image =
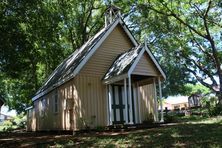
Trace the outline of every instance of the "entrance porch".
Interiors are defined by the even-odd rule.
[[[151,113],[155,122],[163,121],[163,118],[162,103],[160,103],[161,107],[161,115],[159,120],[158,113],[158,104],[157,97],[162,98],[161,84],[160,77],[149,76],[131,75],[130,76],[130,77],[124,79],[107,85],[108,98],[108,115],[108,125],[121,124],[139,124],[143,122],[146,115],[148,118],[148,114]],[[145,110],[143,106],[144,106],[145,104]]]
[[[163,121],[163,113],[161,100],[162,98],[161,81],[165,79],[166,77],[164,73],[155,59],[152,54],[147,47],[146,42],[145,45],[140,45],[129,50],[124,53],[120,54],[104,76],[103,81],[107,87],[107,117],[108,125],[119,124],[117,123],[126,124],[134,124],[141,123],[147,119],[151,113],[155,122],[159,122],[158,112],[158,108],[157,93],[158,95],[161,108],[161,116],[160,121]],[[158,83],[158,89],[156,88]]]

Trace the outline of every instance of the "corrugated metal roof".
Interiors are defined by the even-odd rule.
[[[139,54],[143,47],[140,45],[136,47],[134,47],[130,49],[126,52],[123,53],[118,56],[114,62],[105,75],[103,79],[103,80],[107,80],[117,76],[119,76],[123,74],[126,74],[129,70],[132,65],[136,59],[136,58]]]

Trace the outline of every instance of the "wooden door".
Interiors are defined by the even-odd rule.
[[[113,124],[121,124],[125,123],[125,118],[124,116],[125,112],[125,108],[124,91],[124,87],[120,85],[113,85],[112,88],[113,95],[112,100],[112,108],[114,117]]]

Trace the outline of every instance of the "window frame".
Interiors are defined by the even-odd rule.
[[[59,101],[58,92],[59,91],[55,90],[53,96],[53,113],[55,114],[59,113]]]

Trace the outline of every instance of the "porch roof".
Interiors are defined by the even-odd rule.
[[[123,53],[118,56],[103,78],[103,82],[106,84],[109,84],[118,81],[122,80],[125,78],[129,77],[129,75],[131,75],[137,64],[144,53],[145,52],[147,53],[160,73],[160,75],[163,79],[164,81],[166,78],[166,76],[164,72],[155,58],[151,52],[147,47],[146,42],[144,46],[144,44],[141,44],[128,50],[128,51]]]
[[[134,47],[123,53],[118,56],[114,62],[105,75],[103,79],[105,81],[112,78],[128,73],[129,70],[135,61],[141,51],[142,51],[143,47],[140,45],[136,47]]]

